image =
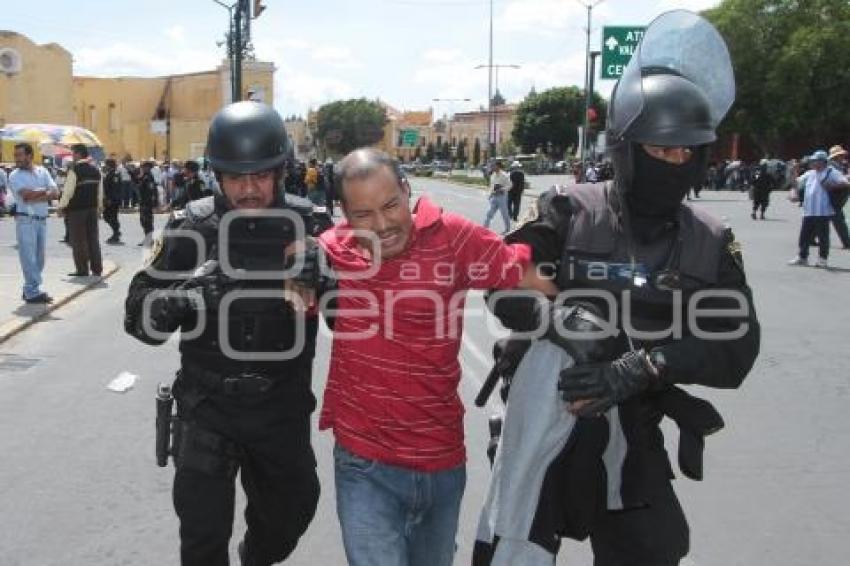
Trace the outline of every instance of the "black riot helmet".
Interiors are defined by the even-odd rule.
[[[687,147],[704,145],[716,141],[715,125],[712,120],[709,102],[700,88],[686,78],[668,71],[655,72],[651,69],[644,71],[642,82],[644,99],[642,111],[623,134],[624,138],[636,143],[667,147]]]
[[[208,134],[207,149],[210,166],[217,173],[249,174],[274,169],[279,169],[283,164],[290,149],[289,139],[280,115],[271,107],[262,103],[250,101],[243,101],[227,105],[213,117]]]
[[[707,162],[707,145],[715,141],[717,127],[730,108],[735,96],[734,76],[727,47],[717,30],[701,16],[685,10],[673,10],[658,17],[648,26],[640,43],[612,93],[607,122],[607,141],[615,171],[615,186],[620,193],[629,193],[635,171],[635,159],[644,157],[639,144],[667,147],[688,147],[696,149],[699,161]]]

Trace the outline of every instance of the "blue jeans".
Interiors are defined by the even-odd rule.
[[[500,212],[504,223],[504,232],[508,232],[510,229],[510,218],[508,206],[508,197],[506,191],[498,194],[491,194],[489,198],[489,208],[485,216],[484,226],[489,228],[490,223],[497,210]]]
[[[334,450],[337,511],[341,527],[346,555],[350,566],[451,566],[454,558],[460,505],[466,481],[466,471],[464,465],[448,470],[428,473],[387,465],[357,456],[336,444]]]
[[[41,294],[40,288],[42,281],[42,273],[45,262],[46,228],[46,220],[23,216],[16,216],[16,233],[19,258],[24,277],[23,295],[26,300]]]

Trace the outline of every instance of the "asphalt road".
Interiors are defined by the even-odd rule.
[[[103,288],[89,292],[0,347],[0,566],[152,565],[177,564],[177,524],[170,503],[171,470],[155,468],[153,454],[154,392],[158,381],[169,380],[178,363],[175,341],[154,350],[124,335],[121,323],[127,283],[142,261],[137,247],[109,248],[110,257],[124,267]],[[685,563],[692,566],[845,564],[850,526],[846,481],[850,460],[847,407],[850,396],[850,368],[845,347],[849,318],[845,303],[850,275],[850,253],[833,248],[833,271],[787,267],[784,262],[793,255],[800,212],[776,194],[769,221],[751,221],[745,195],[737,193],[706,193],[696,204],[728,219],[743,245],[746,266],[763,326],[762,354],[744,386],[738,391],[698,390],[722,410],[728,428],[708,441],[705,482],[675,482],[692,527],[692,551]],[[488,366],[493,334],[487,327],[478,294],[468,301],[461,392],[467,407],[468,482],[462,513],[457,564],[469,564],[478,512],[490,473],[484,456],[488,412],[473,407],[472,400]],[[334,507],[331,436],[316,432],[314,439],[323,491],[317,516],[288,565],[345,565]],[[417,178],[413,186],[448,208],[480,222],[486,207],[484,192]],[[313,388],[321,399],[330,341],[325,329],[320,339]],[[592,563],[586,545],[567,543],[557,563],[569,566]],[[106,390],[106,384],[124,370],[140,376],[134,388],[123,395]],[[123,216],[128,243],[134,244],[141,237],[135,216]],[[245,528],[237,513],[233,547]]]

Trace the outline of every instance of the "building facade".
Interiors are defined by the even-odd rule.
[[[138,160],[146,158],[183,160],[200,157],[204,153],[207,130],[212,116],[223,106],[231,102],[229,63],[224,63],[214,70],[161,77],[97,77],[73,76],[71,54],[56,44],[38,46],[21,34],[0,31],[0,57],[5,49],[15,50],[20,62],[20,71],[15,73],[0,73],[0,123],[50,123],[82,126],[93,131],[100,138],[106,153]],[[243,97],[271,103],[273,99],[274,64],[268,62],[244,61],[243,66]]]

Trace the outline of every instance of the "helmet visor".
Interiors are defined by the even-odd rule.
[[[697,14],[686,10],[674,10],[662,14],[652,21],[615,88],[610,107],[608,126],[612,135],[617,138],[623,137],[631,125],[640,115],[644,107],[643,76],[650,73],[670,73],[681,76],[691,82],[703,92],[709,104],[713,129],[718,126],[734,101],[735,93],[734,73],[726,44],[714,26]]]

